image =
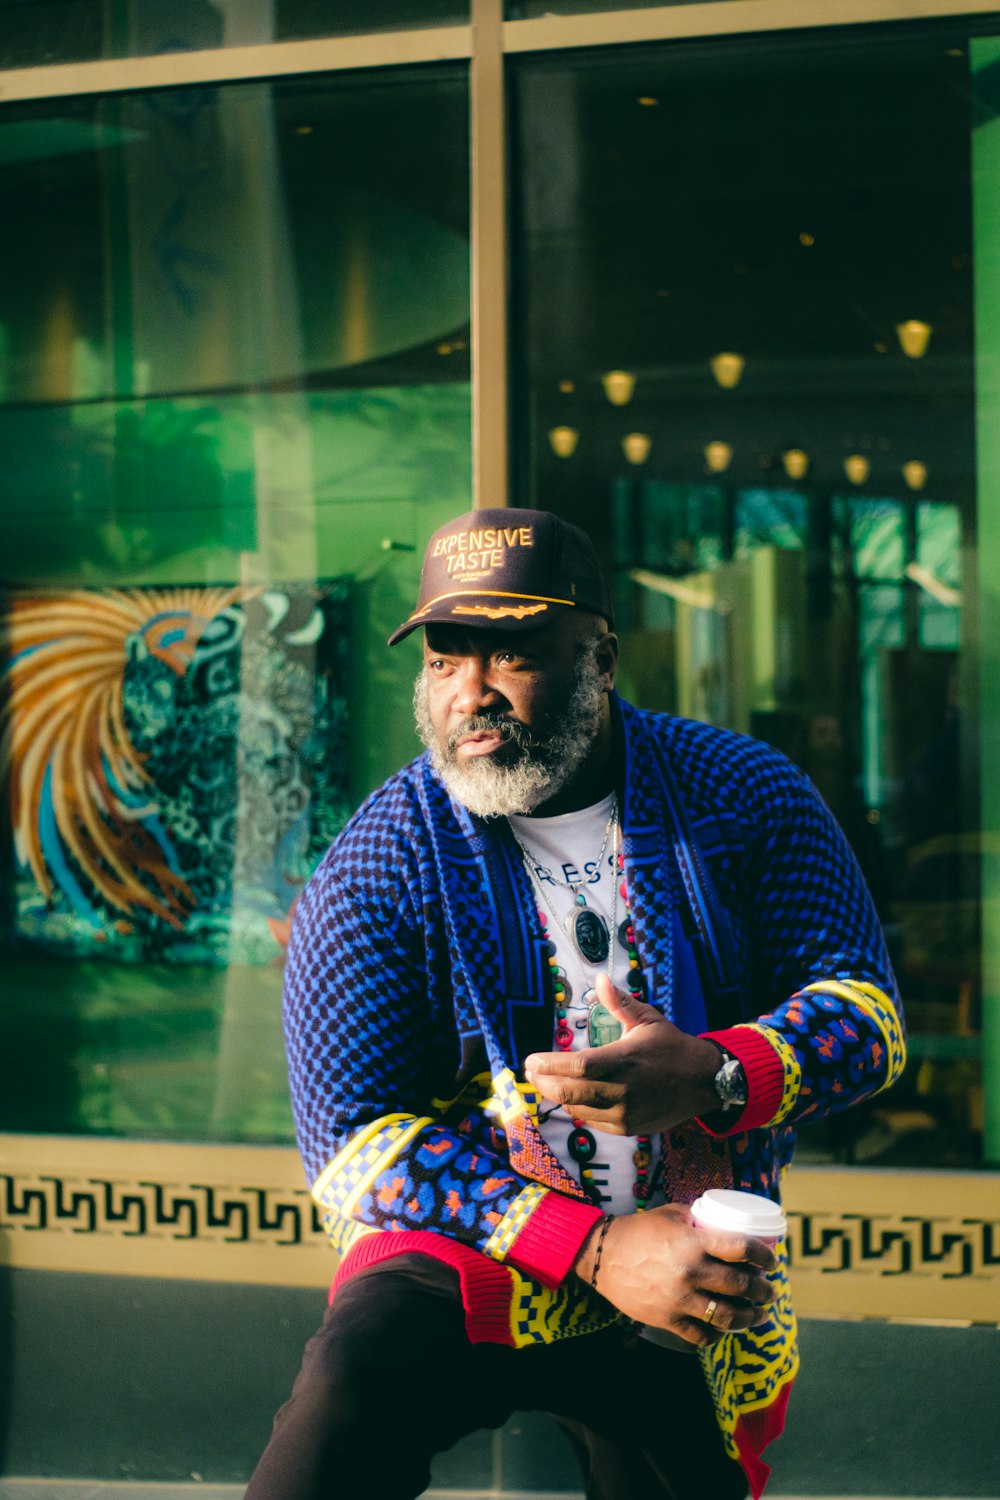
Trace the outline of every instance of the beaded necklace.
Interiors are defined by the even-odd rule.
[[[625,946],[629,964],[628,993],[633,1000],[643,999],[640,964],[624,875],[624,856],[618,849],[618,818],[616,801],[609,826],[613,829],[612,857],[615,873],[612,888],[611,927],[607,973],[612,980],[615,937]],[[538,912],[543,932],[552,947],[549,963],[556,1013],[555,1042],[559,1050],[570,1050],[574,1041],[567,1014],[571,997],[564,969],[559,964],[548,929],[548,917],[540,906]],[[567,1149],[578,1167],[581,1186],[588,1197],[600,1206],[603,1198],[593,1178],[592,1163],[597,1153],[597,1141],[585,1122],[573,1116]],[[656,1174],[652,1170],[652,1137],[638,1136],[632,1158],[636,1174],[632,1189],[637,1213],[646,1208],[656,1185]],[[608,1032],[615,1023],[592,989],[583,996],[588,1005],[588,1040],[593,1047],[617,1038]],[[616,932],[617,899],[620,894],[626,916]],[[534,875],[530,856],[515,835],[529,872]],[[543,886],[535,881],[546,905],[551,907]],[[605,1034],[601,1037],[603,1017]]]

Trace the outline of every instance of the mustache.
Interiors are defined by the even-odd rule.
[[[521,721],[499,715],[485,714],[468,716],[450,735],[448,741],[448,751],[453,756],[461,739],[471,734],[480,733],[498,733],[504,741],[514,744],[524,752],[539,744],[538,738]]]

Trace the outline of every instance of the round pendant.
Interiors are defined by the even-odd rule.
[[[591,1047],[598,1047],[616,1041],[621,1037],[623,1029],[621,1023],[614,1019],[602,1003],[596,1003],[589,1012],[588,1039]]]
[[[601,914],[587,907],[579,907],[571,912],[565,922],[565,929],[585,962],[594,965],[602,964],[607,958],[610,945],[610,935],[607,923]]]

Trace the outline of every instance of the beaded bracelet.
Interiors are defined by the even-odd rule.
[[[606,1215],[603,1220],[596,1247],[590,1282],[591,1289],[597,1292],[597,1277],[600,1266],[604,1241],[615,1215]]]

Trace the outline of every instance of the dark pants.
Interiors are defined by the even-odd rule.
[[[697,1358],[656,1347],[618,1327],[519,1350],[468,1341],[455,1272],[427,1256],[405,1254],[353,1277],[341,1288],[318,1333],[309,1341],[291,1398],[276,1416],[272,1437],[249,1485],[247,1500],[408,1500],[421,1494],[430,1482],[430,1459],[476,1429],[500,1427],[515,1410],[538,1410],[552,1414],[568,1434],[585,1473],[587,1500],[744,1500],[747,1489],[741,1469],[726,1455]]]

